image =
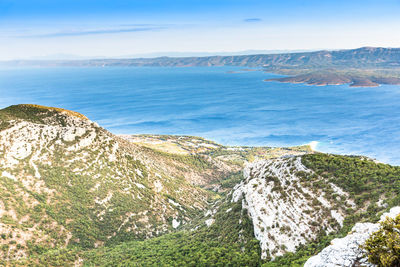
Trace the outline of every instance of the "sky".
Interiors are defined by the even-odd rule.
[[[186,55],[204,52],[217,54],[251,50],[264,51],[339,49],[347,49],[365,46],[400,47],[400,0],[166,0],[0,0],[0,60],[60,58],[120,57],[162,55],[171,55],[173,51]]]

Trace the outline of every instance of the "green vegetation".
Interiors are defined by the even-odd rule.
[[[39,121],[43,118],[60,113],[63,113],[68,115],[77,117],[81,119],[87,119],[87,117],[77,112],[55,107],[48,107],[39,105],[29,104],[21,104],[17,105],[10,106],[2,110],[2,112],[11,114],[13,116],[17,117],[21,119]]]
[[[206,169],[211,169],[215,168],[215,166],[200,155],[186,155],[172,154],[159,151],[155,152],[158,153],[164,157],[172,159],[173,161],[182,163],[185,168],[189,168],[195,169],[199,171],[203,171]]]
[[[1,255],[5,257],[0,265],[12,264],[24,266],[32,265],[69,266],[81,261],[85,266],[153,266],[157,265],[184,266],[300,266],[311,256],[317,253],[334,238],[345,235],[357,221],[376,221],[379,215],[385,208],[376,204],[381,199],[390,207],[400,204],[400,167],[378,164],[364,158],[318,154],[308,154],[302,157],[302,163],[316,173],[297,172],[299,192],[304,185],[316,192],[321,188],[337,209],[345,210],[346,218],[342,229],[328,235],[322,231],[316,240],[298,248],[297,253],[289,253],[270,262],[262,262],[259,242],[254,238],[253,225],[240,201],[231,204],[228,192],[243,179],[241,168],[244,161],[292,154],[299,155],[310,151],[310,147],[286,148],[224,147],[202,139],[191,137],[147,136],[143,138],[164,139],[180,147],[186,154],[176,154],[134,144],[116,138],[105,130],[88,123],[86,119],[64,110],[31,105],[19,105],[0,110],[0,131],[21,120],[35,123],[22,130],[16,130],[7,136],[7,140],[31,140],[31,152],[13,164],[0,166],[0,188],[1,204],[5,211],[0,220],[7,228],[0,236]],[[267,180],[275,181],[272,191],[280,193],[284,201],[291,192],[285,192],[284,187],[276,177],[265,176]],[[341,196],[330,187],[330,182],[348,192],[350,196]],[[63,138],[64,130],[68,126],[76,130],[70,139]],[[69,120],[70,115],[82,118],[76,126]],[[6,158],[9,146],[2,146],[0,156]],[[326,212],[319,201],[315,200],[314,209]],[[25,259],[15,260],[21,250],[29,256]],[[45,126],[56,126],[46,136]],[[213,210],[212,215],[203,215],[207,209]],[[172,223],[179,220],[179,227],[175,229]],[[290,231],[282,224],[281,231]],[[79,127],[82,134],[75,134]],[[79,146],[83,139],[85,146]],[[354,200],[355,206],[348,203]]]
[[[60,151],[52,160],[52,166],[42,165],[40,166],[42,178],[49,188],[57,190],[58,193],[53,200],[51,205],[46,204],[47,200],[43,201],[42,203],[46,210],[47,214],[59,223],[72,231],[74,238],[71,242],[86,248],[94,247],[95,241],[108,242],[115,242],[122,239],[137,238],[141,237],[132,234],[128,235],[124,230],[111,238],[106,238],[113,235],[116,229],[124,222],[121,216],[130,211],[138,211],[146,208],[145,200],[133,199],[130,194],[123,194],[122,191],[124,184],[117,182],[112,183],[111,179],[116,170],[112,170],[112,166],[104,165],[104,168],[96,168],[95,165],[88,169],[89,173],[96,173],[100,174],[98,181],[102,181],[97,190],[92,190],[96,184],[96,180],[91,179],[89,175],[80,175],[75,173],[64,167],[65,155]],[[106,196],[112,193],[112,199],[106,204],[114,209],[105,213],[100,220],[98,214],[105,208],[98,203],[98,196]],[[145,175],[145,167],[139,162],[127,159],[121,161],[127,168],[133,170],[137,169],[142,171]],[[99,162],[107,161],[101,156],[97,158]],[[124,174],[132,177],[132,173],[126,171]],[[133,193],[136,186],[132,188]],[[93,159],[98,155],[94,154]],[[77,168],[80,165],[71,167]],[[146,190],[142,193],[146,195]]]
[[[63,249],[49,249],[44,252],[40,254],[32,254],[29,258],[25,258],[16,260],[7,261],[8,265],[4,262],[0,261],[0,264],[4,264],[4,266],[22,266],[26,267],[27,266],[31,267],[36,266],[49,266],[54,267],[63,266],[74,266],[75,263],[79,262],[82,252],[82,250],[75,248],[65,248]]]
[[[242,209],[240,202],[231,204],[227,202],[219,208],[219,212],[215,216],[215,221],[209,228],[203,223],[199,224],[197,230],[193,231],[189,229],[142,241],[130,241],[118,245],[89,250],[64,249],[56,251],[51,250],[41,255],[32,257],[28,259],[16,262],[17,265],[36,265],[69,266],[79,258],[83,261],[84,266],[257,266],[261,266],[259,241],[254,238],[252,221],[247,217],[247,211]]]
[[[119,140],[103,129],[94,125],[85,119],[81,120],[70,120],[68,111],[31,105],[16,105],[0,111],[0,125],[5,125],[4,129],[23,121],[34,124],[21,124],[21,129],[10,131],[6,138],[10,144],[6,143],[0,147],[0,157],[6,157],[14,142],[21,145],[22,140],[29,140],[29,152],[26,157],[17,161],[15,165],[0,165],[0,187],[1,203],[7,212],[0,220],[10,228],[3,231],[14,229],[20,236],[2,238],[0,254],[4,260],[12,259],[22,251],[28,255],[34,257],[64,248],[91,249],[100,246],[110,246],[133,240],[142,240],[175,231],[171,223],[174,218],[182,224],[201,214],[215,194],[190,183],[185,176],[192,175],[201,179],[204,168],[213,170],[214,166],[199,156],[193,155],[176,156],[156,152],[147,148],[135,146]],[[65,135],[67,131],[73,138],[66,142]],[[7,173],[6,177],[1,177],[3,170]],[[27,236],[26,241],[21,236]]]
[[[87,120],[87,117],[77,112],[67,110],[59,108],[40,106],[41,105],[21,104],[17,105],[10,106],[4,109],[0,110],[0,121],[2,124],[0,124],[0,130],[3,129],[2,125],[3,124],[9,125],[8,120],[15,119],[19,119],[42,124],[51,124],[55,122],[62,125],[62,126],[66,126],[67,124],[65,115],[72,116]],[[54,120],[47,120],[51,117]]]
[[[368,260],[372,263],[384,267],[389,267],[400,266],[400,214],[394,219],[388,218],[381,223],[381,228],[377,232],[373,233],[370,237],[365,243],[363,247],[367,252]]]
[[[396,166],[392,166],[387,164],[377,163],[363,157],[351,157],[347,156],[331,155],[319,153],[320,154],[312,154],[303,156],[302,161],[305,166],[313,170],[319,175],[325,178],[325,183],[330,182],[335,184],[350,194],[350,198],[354,200],[358,207],[364,207],[365,203],[370,203],[367,208],[371,216],[377,213],[380,209],[376,206],[376,202],[381,198],[386,199],[389,206],[400,205],[400,167]]]
[[[240,183],[243,178],[243,174],[242,171],[241,171],[230,174],[229,176],[228,176],[220,180],[213,182],[221,187],[217,190],[223,194],[227,192],[229,192],[229,190],[233,189],[233,187],[239,183]]]
[[[251,162],[258,159],[267,159],[279,157],[283,155],[294,154],[298,155],[311,152],[312,151],[309,145],[285,148],[273,147],[247,147],[243,146],[239,147],[227,147],[199,137],[189,136],[161,135],[132,135],[128,137],[129,140],[137,144],[151,148],[163,154],[172,157],[178,157],[182,155],[196,157],[207,155],[213,159],[221,160],[231,165],[234,165],[241,168],[246,161]],[[186,157],[180,157],[183,159]]]
[[[274,259],[274,261],[267,262],[262,265],[264,267],[279,267],[283,266],[292,267],[298,267],[303,266],[306,261],[312,256],[320,252],[323,248],[327,247],[334,238],[342,237],[346,235],[350,231],[351,227],[346,226],[338,232],[334,233],[326,234],[324,231],[320,232],[316,240],[312,241],[305,245],[299,246],[295,253],[290,252],[285,254],[284,256],[280,256]]]
[[[210,266],[219,265],[224,266],[229,263],[233,266],[265,266],[269,267],[286,266],[302,266],[309,257],[317,253],[329,244],[332,239],[346,235],[350,230],[354,223],[363,220],[376,220],[378,212],[384,210],[371,203],[366,209],[353,213],[351,208],[345,221],[344,226],[340,231],[327,234],[322,231],[316,240],[298,248],[297,253],[288,253],[270,262],[261,262],[260,257],[260,251],[259,242],[254,239],[252,223],[247,216],[247,211],[241,208],[240,202],[234,203],[224,200],[220,200],[222,204],[214,216],[215,222],[209,227],[205,226],[203,216],[199,216],[181,231],[141,241],[134,240],[130,241],[128,236],[117,236],[105,242],[105,246],[93,250],[94,240],[100,240],[111,234],[117,213],[111,215],[101,224],[96,225],[92,217],[84,217],[91,214],[91,206],[83,200],[93,198],[79,193],[80,188],[91,188],[86,178],[81,179],[76,176],[64,176],[60,173],[59,177],[72,177],[65,180],[47,180],[48,185],[64,187],[75,192],[66,193],[71,202],[81,214],[77,217],[70,211],[71,207],[56,206],[56,210],[43,203],[42,207],[46,208],[48,213],[61,223],[69,218],[75,218],[74,235],[82,240],[78,243],[72,243],[70,248],[58,250],[35,248],[38,252],[33,254],[29,260],[17,263],[29,264],[37,264],[50,262],[54,265],[68,265],[80,258],[86,266],[127,266],[131,265],[148,266],[154,266],[160,263],[167,266]],[[391,206],[396,204],[397,188],[399,177],[399,168],[383,164],[377,164],[364,158],[318,154],[303,156],[303,163],[309,168],[313,169],[318,175],[309,175],[303,172],[298,174],[302,182],[313,182],[316,187],[326,187],[326,182],[332,182],[345,189],[356,202],[357,207],[364,207],[370,198],[376,201],[381,197],[385,197]],[[222,187],[230,188],[242,179],[241,173],[234,173],[219,182]],[[132,168],[147,171],[139,163],[132,161]],[[177,158],[173,156],[174,160],[187,163],[188,156]],[[56,179],[57,174],[48,175],[44,172],[44,179]],[[66,185],[73,182],[76,178],[77,185],[70,188]],[[363,191],[371,193],[369,198],[364,197]],[[122,198],[119,206],[130,201]],[[317,177],[324,177],[323,184]],[[130,207],[140,204],[131,202]],[[190,228],[197,228],[194,232]],[[110,184],[106,187],[111,190]],[[140,239],[139,235],[133,238]],[[175,197],[169,196],[175,201]],[[42,165],[43,170],[47,169]]]
[[[302,162],[305,166],[324,178],[323,183],[318,182],[315,176],[304,177],[304,180],[312,180],[315,187],[328,187],[327,183],[331,182],[342,188],[350,194],[349,198],[354,200],[358,208],[354,210],[349,208],[342,227],[339,231],[328,234],[321,232],[316,240],[298,248],[295,253],[288,253],[283,256],[277,258],[272,262],[265,263],[263,266],[269,267],[288,266],[301,266],[306,262],[308,258],[318,253],[325,247],[335,238],[344,237],[351,229],[355,223],[362,221],[369,221],[376,222],[383,211],[389,208],[400,204],[400,167],[387,165],[387,164],[376,163],[363,157],[351,157],[318,153],[316,154],[307,154],[302,157]],[[388,204],[388,208],[378,207],[376,203],[380,198],[384,198]],[[336,195],[332,194],[331,197]]]
[[[84,256],[86,259],[85,264],[89,265],[104,266],[129,266],[133,265],[146,266],[244,266],[260,266],[260,253],[259,242],[254,239],[253,228],[252,224],[247,216],[246,211],[242,210],[241,205],[235,203],[231,208],[230,212],[226,212],[227,205],[220,208],[222,210],[215,216],[215,222],[209,227],[205,226],[204,224],[194,231],[187,230],[172,234],[168,234],[161,237],[143,241],[128,242],[111,248],[104,248],[87,252]],[[242,223],[238,224],[238,219],[242,219]]]

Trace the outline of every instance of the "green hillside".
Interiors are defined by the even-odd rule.
[[[309,147],[281,148],[226,147],[197,137],[159,136],[146,135],[134,136],[115,136],[80,114],[60,109],[31,105],[19,105],[0,110],[0,261],[1,265],[39,266],[176,266],[299,266],[326,246],[333,238],[345,235],[356,222],[369,221],[375,222],[383,211],[400,204],[400,167],[375,162],[364,157],[330,155],[312,152]],[[261,258],[260,236],[255,232],[257,221],[247,208],[254,208],[262,213],[269,203],[258,202],[257,207],[249,207],[245,193],[235,202],[233,192],[241,186],[248,186],[255,173],[265,180],[265,189],[259,183],[249,187],[259,195],[267,194],[271,202],[290,201],[294,188],[308,198],[313,210],[304,215],[315,220],[315,225],[307,226],[316,231],[314,239],[281,256]],[[311,195],[321,193],[344,218],[343,227],[330,220],[329,233],[318,230],[320,216],[330,210]],[[265,162],[261,169],[253,169],[244,178],[242,170],[246,162]],[[277,174],[296,179],[281,184],[270,172],[281,168]],[[291,228],[276,221],[276,232],[291,235]],[[271,193],[262,193],[271,185]],[[302,166],[298,166],[295,159],[300,159]],[[284,222],[290,217],[278,217]],[[335,191],[331,184],[339,188]]]

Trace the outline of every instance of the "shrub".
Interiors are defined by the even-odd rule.
[[[400,266],[400,214],[394,219],[388,218],[381,223],[381,228],[377,232],[373,233],[365,243],[363,247],[367,252],[368,259],[370,262],[379,266],[387,267],[396,266]]]

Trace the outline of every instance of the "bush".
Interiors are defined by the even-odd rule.
[[[363,247],[367,252],[368,260],[372,263],[381,266],[385,267],[400,266],[400,214],[394,219],[388,218],[383,222],[381,224],[381,229],[374,233],[368,238]]]

